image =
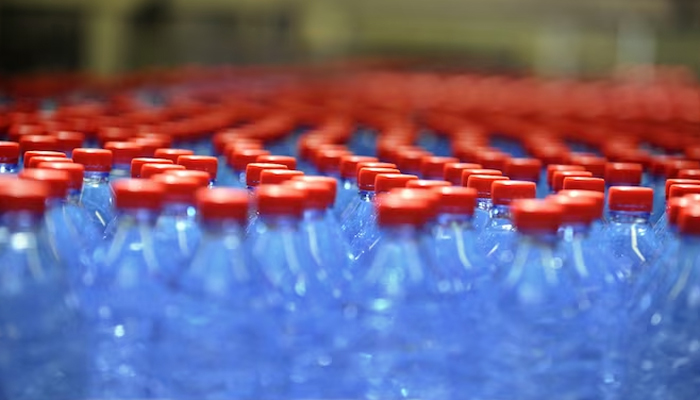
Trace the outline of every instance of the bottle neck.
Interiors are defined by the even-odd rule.
[[[422,231],[423,226],[419,226],[410,224],[402,224],[398,225],[380,226],[382,233],[383,237],[390,239],[399,240],[403,240],[414,239],[418,237]]]
[[[328,214],[328,209],[323,208],[319,209],[317,208],[313,208],[315,209],[306,209],[304,212],[304,217],[303,215],[304,220],[309,221],[317,221],[325,219]]]
[[[143,224],[154,225],[159,215],[158,211],[150,209],[136,208],[131,209],[118,209],[118,218],[120,222],[120,225],[129,224],[135,225],[138,224]]]
[[[436,222],[437,225],[446,225],[459,224],[471,227],[473,219],[473,215],[464,214],[442,213],[437,215]]]
[[[373,202],[376,195],[376,192],[372,191],[364,190],[359,190],[359,192],[358,192],[360,200],[368,202]]]
[[[226,235],[243,236],[244,230],[242,223],[236,219],[228,218],[220,218],[218,219],[208,219],[202,220],[200,225],[203,231],[208,234],[220,236]]]
[[[71,204],[79,204],[81,192],[82,187],[81,189],[73,189],[69,190],[68,195],[67,193],[66,201]]]
[[[562,226],[559,230],[559,235],[566,241],[585,238],[589,236],[590,230],[590,224],[582,223],[570,223]]]
[[[178,202],[174,202],[170,203],[164,203],[161,215],[170,216],[181,217],[185,217],[192,218],[196,216],[196,207],[192,203]]]
[[[648,223],[650,218],[650,213],[646,212],[630,211],[616,211],[610,210],[609,215],[609,221],[615,223]]]
[[[298,226],[301,220],[298,216],[292,215],[282,215],[276,214],[272,215],[268,215],[261,214],[259,217],[259,221],[264,224],[270,227],[274,227],[281,228],[290,227],[294,228]]]
[[[558,240],[557,233],[549,231],[524,231],[520,230],[519,235],[521,244],[532,246],[554,248]]]
[[[511,215],[510,206],[506,205],[493,205],[490,210],[490,217],[493,219],[506,219],[510,220],[511,219]]]
[[[83,182],[84,185],[88,185],[107,184],[109,183],[109,172],[97,172],[89,171],[84,173]]]
[[[38,230],[41,225],[44,214],[30,211],[22,210],[20,211],[14,211],[8,212],[2,215],[2,224],[11,232],[21,232]]]
[[[492,206],[493,206],[492,201],[490,198],[478,198],[476,204],[476,208],[482,210],[487,210],[485,211],[491,210]]]

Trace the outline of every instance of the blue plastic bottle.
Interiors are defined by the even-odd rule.
[[[655,233],[660,239],[666,236],[669,228],[668,224],[669,220],[668,214],[671,201],[675,198],[680,198],[686,195],[699,194],[700,192],[700,181],[693,184],[683,183],[670,184],[668,192],[668,195],[666,203],[666,208],[660,219],[656,223],[653,228]]]
[[[3,327],[3,344],[0,348],[0,399],[51,399],[66,400],[86,397],[86,373],[90,348],[86,329],[74,294],[71,289],[66,267],[57,259],[42,230],[44,208],[50,191],[43,183],[19,180],[0,187],[0,211],[2,215],[0,224],[4,233],[0,239],[0,264],[2,268],[0,283],[0,323]]]
[[[142,150],[141,146],[135,143],[129,142],[106,142],[103,148],[112,151],[112,162],[113,162],[109,178],[112,183],[120,179],[129,178],[131,175],[131,163],[133,159],[141,156]]]
[[[276,340],[269,344],[269,353],[265,356],[274,358],[267,365],[273,364],[277,367],[266,372],[263,377],[264,381],[277,386],[269,389],[267,398],[333,398],[354,397],[339,395],[337,391],[346,386],[344,380],[353,378],[343,357],[346,341],[335,337],[335,333],[344,334],[341,301],[336,292],[339,286],[334,271],[328,271],[315,263],[313,256],[304,242],[302,233],[302,222],[305,193],[292,187],[284,185],[262,185],[256,188],[255,195],[259,217],[255,222],[250,237],[250,247],[254,261],[269,281],[266,294],[280,302],[276,310],[279,331],[270,334]]]
[[[565,189],[556,194],[557,195],[588,198],[594,201],[596,207],[596,217],[591,223],[589,235],[589,240],[595,243],[595,246],[602,247],[604,240],[603,236],[607,222],[603,217],[605,210],[605,196],[603,192],[592,190],[583,190],[577,189],[573,190]],[[580,179],[578,178],[568,178],[571,179]]]
[[[634,298],[633,319],[628,340],[628,376],[622,398],[671,399],[694,399],[697,395],[697,372],[700,361],[696,349],[696,345],[700,332],[697,294],[700,290],[700,208],[696,205],[691,205],[680,211],[678,228],[680,232],[679,245],[673,252],[666,253],[658,262],[641,274]]]
[[[102,149],[90,149],[82,148],[73,150],[73,159],[75,163],[82,164],[85,170],[83,181],[82,191],[80,197],[80,203],[86,210],[94,226],[101,231],[104,232],[109,223],[114,220],[115,215],[114,204],[114,194],[110,185],[109,176],[112,164],[112,155],[111,151]]]
[[[512,257],[512,249],[516,238],[515,227],[513,224],[510,212],[510,205],[513,200],[520,199],[533,199],[536,195],[536,185],[534,182],[503,180],[497,180],[492,183],[491,189],[492,207],[489,214],[489,218],[478,238],[478,242],[482,252],[485,256],[497,260],[501,257]],[[499,260],[503,262],[506,260]]]
[[[154,230],[164,195],[164,189],[161,183],[148,180],[123,179],[113,184],[117,211],[116,228],[113,238],[102,245],[95,251],[92,262],[86,269],[83,281],[85,285],[83,302],[92,330],[96,336],[96,347],[92,355],[89,398],[147,398],[160,394],[164,390],[163,363],[159,361],[166,304],[170,301],[170,289],[176,280],[178,272],[168,257],[158,257],[154,235]]]
[[[535,183],[538,191],[541,186],[539,181],[542,171],[542,162],[535,158],[509,158],[506,162],[504,170],[504,175],[509,177],[510,179],[515,180],[531,182]],[[542,198],[547,195],[545,192],[537,192],[537,197]]]
[[[378,162],[378,159],[374,157],[350,155],[346,155],[341,159],[340,176],[338,191],[334,207],[334,212],[337,218],[341,217],[342,213],[348,206],[351,201],[356,198],[358,193],[357,174],[357,167],[359,163],[366,162]]]
[[[607,254],[612,256],[612,261],[628,278],[634,278],[644,267],[653,263],[660,251],[658,239],[649,222],[653,199],[653,189],[640,187],[617,186],[610,188],[608,196],[608,204],[610,217],[603,233],[603,246]]]
[[[589,293],[585,274],[569,265],[559,246],[557,232],[561,223],[563,211],[561,205],[541,200],[518,200],[510,206],[518,234],[513,261],[498,266],[491,285],[485,290],[489,297],[482,315],[479,343],[485,351],[486,388],[483,398],[493,399],[510,398],[515,392],[520,400],[541,399],[556,393],[560,398],[601,399],[598,386],[603,363],[601,346],[592,340],[595,330],[589,329],[596,317],[597,292]],[[516,374],[508,374],[503,371],[520,371]]]
[[[357,262],[369,248],[369,246],[378,238],[378,231],[376,225],[376,213],[374,205],[375,189],[375,177],[380,174],[385,173],[399,173],[398,169],[372,167],[360,168],[358,175],[358,192],[355,198],[343,212],[340,219],[342,231],[349,246],[353,258],[353,262]]]
[[[348,398],[385,399],[412,398],[454,398],[452,376],[453,363],[464,356],[460,349],[466,343],[459,329],[461,314],[457,311],[460,300],[458,283],[450,275],[441,273],[442,267],[431,264],[421,243],[423,227],[428,218],[428,203],[424,200],[405,198],[391,193],[378,196],[378,220],[381,231],[381,239],[372,255],[353,282],[351,298],[344,311],[354,322],[348,326],[352,352],[354,356],[354,374],[359,380],[361,395]]]
[[[130,173],[131,178],[142,178],[142,169],[145,164],[161,164],[172,165],[174,164],[172,160],[164,158],[142,157],[138,157],[131,160]]]
[[[489,220],[493,204],[491,197],[491,186],[494,182],[502,180],[509,180],[509,178],[507,177],[491,175],[469,175],[466,186],[477,190],[477,205],[474,214],[474,218],[473,222],[474,228],[477,232],[481,233],[484,229]]]
[[[19,169],[18,163],[19,161],[19,144],[15,142],[6,142],[2,141],[4,142],[0,142],[0,174],[16,174]]]
[[[249,197],[245,190],[216,188],[211,190],[202,189],[197,192],[198,215],[203,236],[191,264],[176,279],[175,296],[170,304],[162,345],[162,367],[165,373],[166,392],[161,394],[162,398],[185,399],[207,398],[216,399],[241,399],[266,398],[275,391],[280,391],[279,382],[266,377],[274,367],[282,369],[282,365],[275,364],[277,348],[271,345],[278,339],[272,312],[275,299],[268,296],[268,279],[251,262],[249,248],[245,242],[244,235]]]
[[[160,256],[168,258],[171,263],[182,269],[189,265],[201,238],[201,234],[196,219],[195,194],[197,190],[202,187],[200,181],[194,178],[165,174],[161,174],[150,178],[163,185],[165,192],[162,209],[155,226],[154,235],[156,250]]]

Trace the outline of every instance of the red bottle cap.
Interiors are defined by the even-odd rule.
[[[581,166],[587,171],[592,173],[594,177],[599,178],[603,178],[605,174],[605,170],[607,162],[605,158],[601,157],[584,155],[572,155],[570,160],[573,165]]]
[[[305,181],[293,179],[289,181],[284,182],[284,185],[292,187],[305,193],[305,199],[304,208],[306,209],[321,210],[330,208],[334,204],[335,198],[335,193],[327,183],[320,181]]]
[[[286,185],[259,185],[255,192],[255,197],[257,209],[260,215],[286,215],[299,217],[303,214],[306,194],[302,191]]]
[[[155,151],[160,148],[164,147],[165,143],[161,140],[156,138],[140,137],[128,139],[129,141],[137,144],[141,146],[142,151],[141,152],[140,157],[155,157]]]
[[[547,183],[550,188],[552,188],[552,184],[554,173],[557,171],[585,171],[585,167],[578,165],[568,165],[556,164],[552,164],[547,166]]]
[[[399,169],[406,172],[415,173],[419,173],[420,171],[422,159],[425,157],[431,156],[431,154],[426,151],[422,150],[406,150],[397,152],[396,157],[396,163]]]
[[[365,162],[378,162],[378,159],[375,157],[362,156],[350,155],[346,155],[341,158],[341,165],[340,169],[341,177],[345,179],[357,179],[357,164]]]
[[[276,155],[267,154],[258,156],[255,162],[260,163],[268,163],[285,165],[289,170],[295,170],[297,166],[297,162],[296,158],[290,156]]]
[[[148,179],[123,179],[113,183],[113,188],[115,195],[115,206],[119,209],[137,209],[141,208],[155,210],[159,210],[163,201],[165,193],[165,189],[161,183]]]
[[[366,168],[378,168],[393,169],[398,170],[397,166],[392,163],[378,162],[361,162],[356,165],[356,177],[359,183],[361,169]]]
[[[49,198],[53,199],[66,197],[69,188],[70,176],[68,172],[56,170],[32,168],[28,168],[21,171],[18,175],[19,179],[45,182],[47,185]]]
[[[300,181],[307,182],[320,183],[326,185],[330,194],[333,198],[330,200],[331,204],[335,203],[335,199],[337,194],[337,181],[335,178],[323,176],[310,176],[297,176],[291,179],[294,181]]]
[[[104,148],[111,151],[113,156],[113,164],[118,165],[130,165],[132,160],[140,156],[142,152],[141,146],[136,143],[130,142],[108,142],[104,144]]]
[[[164,188],[164,196],[163,201],[166,203],[185,203],[194,204],[196,191],[202,187],[197,179],[189,177],[183,177],[166,174],[158,174],[151,177],[151,179],[162,184]]]
[[[387,168],[369,167],[365,167],[359,170],[358,185],[359,189],[365,191],[375,191],[375,179],[377,175],[382,174],[400,174],[400,171],[397,169]]]
[[[197,180],[199,187],[208,187],[210,182],[210,178],[209,174],[203,171],[186,170],[180,169],[174,170],[168,170],[163,172],[164,175],[171,175],[181,177],[189,178]]]
[[[185,155],[194,155],[194,151],[186,149],[166,148],[157,148],[154,153],[154,158],[166,159],[170,160],[173,164],[177,163],[178,157]]]
[[[684,169],[680,171],[679,170],[678,177],[680,179],[700,179],[700,169]]]
[[[665,198],[668,199],[670,194],[670,189],[672,185],[681,184],[688,184],[695,185],[700,184],[700,180],[690,179],[667,179],[665,183]]]
[[[173,165],[173,161],[163,158],[137,157],[139,158],[134,158],[131,162],[131,178],[139,178],[141,174],[142,166],[148,163],[153,164],[164,164]]]
[[[502,175],[501,171],[491,170],[484,170],[479,164],[469,163],[448,163],[444,165],[443,174],[443,179],[450,182],[454,185],[462,185],[462,172],[466,170],[471,170],[492,171],[494,175]]]
[[[529,233],[533,232],[538,233],[556,233],[562,223],[563,211],[563,207],[550,201],[534,199],[522,199],[514,201],[511,205],[511,211],[513,220],[515,225],[520,232]]]
[[[247,166],[252,163],[255,163],[258,157],[264,155],[268,155],[271,153],[269,151],[262,149],[246,148],[234,150],[231,155],[229,164],[237,171],[246,171]]]
[[[78,148],[78,149],[73,150],[72,156],[73,162],[84,165],[85,171],[96,172],[110,172],[112,168],[113,158],[112,152],[110,150],[100,149]]]
[[[74,162],[70,159],[62,157],[42,156],[33,156],[29,162],[28,168],[38,168],[39,164],[46,162],[55,162],[72,163]]]
[[[452,214],[473,215],[476,204],[477,192],[475,189],[458,186],[453,186],[449,187],[442,187],[431,189],[440,194],[438,212],[442,214]]]
[[[246,222],[248,217],[249,195],[246,190],[225,188],[215,188],[209,189],[199,189],[196,193],[196,202],[198,210],[198,214],[203,220],[233,219],[242,224]]]
[[[406,183],[406,187],[411,188],[415,188],[430,189],[438,187],[445,187],[452,186],[451,182],[439,180],[417,179],[419,180],[412,180]]]
[[[538,182],[540,178],[540,173],[542,169],[542,163],[540,160],[533,158],[510,158],[506,163],[503,171],[505,175],[512,179],[517,180],[534,182]]]
[[[28,151],[58,151],[59,149],[58,139],[52,135],[26,135],[21,137],[19,141],[20,151],[23,154]]]
[[[678,228],[681,233],[687,235],[700,235],[700,206],[693,204],[686,207],[681,210],[678,219]]]
[[[4,141],[0,141],[0,163],[13,164],[18,163],[19,155],[19,144],[15,142]]]
[[[156,133],[148,132],[141,132],[136,139],[143,138],[147,139],[155,143],[160,143],[160,147],[159,145],[156,149],[160,148],[170,148],[172,145],[172,137],[167,134]]]
[[[49,198],[49,185],[44,182],[25,180],[19,180],[11,178],[0,178],[0,180],[11,180],[11,183],[4,184],[0,184],[0,212],[27,211],[39,213],[44,213],[47,198]]]
[[[399,188],[406,187],[408,182],[414,180],[418,180],[418,177],[414,175],[395,173],[383,173],[376,175],[374,186],[377,193],[383,192],[387,192],[394,188]]]
[[[165,173],[166,171],[175,170],[185,170],[185,167],[183,166],[171,164],[155,163],[145,163],[141,167],[140,177],[144,179],[148,179],[156,175]]]
[[[72,152],[74,149],[82,147],[85,139],[85,135],[81,132],[69,131],[58,131],[53,134],[56,138],[58,142],[58,147],[61,151]]]
[[[664,164],[664,172],[667,179],[672,179],[679,178],[678,174],[681,170],[688,169],[696,169],[700,168],[700,162],[696,161],[688,160],[667,160]]]
[[[267,170],[263,170],[260,175],[260,184],[280,184],[286,181],[288,181],[295,177],[305,175],[302,171],[295,170],[273,169],[269,169]]]
[[[430,216],[428,202],[419,198],[410,199],[403,196],[392,193],[383,193],[378,195],[376,200],[377,214],[377,223],[381,226],[387,226],[408,225],[421,226],[428,222]]]
[[[548,196],[546,200],[557,204],[563,207],[562,222],[565,224],[570,224],[581,223],[588,224],[601,217],[602,214],[594,199],[590,197],[580,197],[561,195],[556,195],[552,196]]]
[[[245,149],[254,149],[265,150],[262,142],[255,140],[246,140],[242,141],[230,142],[226,144],[222,153],[227,160],[228,165],[233,165],[232,162],[234,153],[240,150]]]
[[[615,211],[646,212],[651,212],[653,205],[653,190],[650,188],[630,186],[614,186],[609,189],[608,198],[608,206],[610,210]]]
[[[553,173],[552,184],[552,190],[557,192],[563,189],[564,180],[568,177],[592,177],[592,173],[587,171],[556,171]]]
[[[71,162],[64,162],[68,159],[58,159],[62,161],[54,162],[42,162],[37,165],[37,168],[42,169],[47,169],[65,171],[69,176],[68,190],[81,190],[83,185],[84,166],[80,164]],[[38,157],[37,157],[32,160],[35,161]]]
[[[467,181],[467,187],[476,189],[478,198],[491,198],[491,193],[492,184],[497,181],[502,180],[509,180],[508,177],[493,175],[480,175],[470,175]]]
[[[667,216],[668,224],[672,226],[678,226],[678,218],[682,209],[691,205],[696,204],[700,204],[700,194],[691,194],[682,197],[678,197],[669,199],[667,205]]]
[[[210,174],[211,180],[215,180],[217,176],[218,166],[218,159],[212,156],[190,155],[183,155],[178,158],[177,164],[184,166],[187,170],[197,170],[206,172]]]
[[[556,194],[559,196],[582,197],[591,199],[595,202],[596,206],[596,214],[598,218],[602,217],[604,211],[605,203],[605,196],[604,192],[600,192],[587,190],[563,190]]]
[[[390,194],[399,196],[408,199],[414,199],[427,202],[428,206],[428,219],[434,219],[438,214],[438,208],[441,195],[433,190],[418,189],[412,188],[403,188],[395,188],[388,192]]]
[[[339,174],[343,156],[353,155],[350,151],[341,149],[321,149],[314,153],[314,164],[321,173],[328,174]]]
[[[510,157],[506,154],[500,151],[494,150],[489,151],[483,151],[476,154],[476,162],[481,165],[485,169],[493,169],[503,171],[508,163]]]
[[[243,131],[236,132],[226,131],[224,132],[220,132],[216,134],[212,137],[212,141],[214,149],[217,154],[226,154],[224,151],[228,144],[245,143],[253,143],[262,146],[262,144],[259,140],[253,139],[246,137]]]
[[[287,168],[286,166],[281,164],[265,163],[249,163],[246,168],[246,182],[247,186],[252,187],[258,186],[260,183],[260,178],[263,171],[269,169],[279,169],[286,170]]]
[[[98,142],[106,148],[106,144],[109,142],[123,142],[127,141],[134,136],[134,132],[131,128],[121,127],[103,127],[105,128],[100,128],[97,134]]]
[[[13,124],[10,128],[8,132],[8,138],[12,141],[18,142],[22,136],[31,135],[42,135],[46,133],[44,126],[38,124],[22,123],[20,124]]]
[[[468,182],[470,177],[474,175],[489,176],[502,176],[501,171],[490,169],[462,169],[462,175],[461,182],[462,186],[468,187]]]
[[[610,163],[606,164],[605,177],[606,184],[610,186],[633,186],[640,185],[643,172],[643,167],[641,164],[629,163]]]
[[[24,154],[24,168],[28,168],[33,157],[42,156],[46,156],[64,158],[68,158],[64,153],[55,151],[29,151]]]
[[[517,199],[530,199],[536,197],[536,186],[535,182],[510,180],[496,180],[492,182],[491,189],[491,197],[494,205],[509,205],[513,201]],[[478,177],[478,174],[472,177]]]
[[[427,156],[424,156],[420,162],[420,172],[421,176],[425,179],[429,179],[442,180],[444,176],[444,169],[446,164],[451,163],[459,163],[459,159],[455,157]]]
[[[682,197],[689,194],[700,194],[700,183],[696,184],[675,184],[670,186],[669,193],[669,200],[673,198]]]
[[[605,180],[601,178],[589,177],[565,177],[563,183],[563,190],[586,190],[595,191],[603,193],[605,192]]]

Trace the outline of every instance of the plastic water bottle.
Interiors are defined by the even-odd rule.
[[[362,398],[374,399],[405,398],[451,398],[451,360],[458,360],[461,356],[456,338],[459,324],[456,312],[460,298],[453,288],[453,282],[436,270],[437,266],[431,265],[421,244],[422,228],[428,218],[428,202],[417,199],[409,199],[392,194],[382,194],[377,201],[378,221],[382,234],[374,254],[354,281],[351,299],[344,312],[355,320],[350,326],[351,344],[356,364],[354,369],[362,382]],[[452,314],[455,318],[443,318]]]
[[[334,207],[334,212],[339,219],[342,213],[348,206],[351,201],[356,197],[358,192],[357,175],[357,164],[364,162],[378,162],[378,159],[374,157],[350,155],[346,155],[341,159],[340,172],[340,178],[338,190]]]
[[[485,227],[489,220],[491,211],[493,205],[491,197],[491,187],[494,182],[501,180],[509,180],[509,178],[507,177],[491,175],[470,175],[465,186],[473,188],[477,190],[477,205],[475,210],[473,223],[476,231],[481,233]]]
[[[140,179],[122,179],[113,184],[117,211],[116,230],[113,238],[97,248],[91,264],[87,266],[83,280],[85,285],[84,304],[85,311],[89,317],[91,328],[96,336],[96,347],[93,352],[90,376],[90,398],[146,398],[162,392],[163,387],[158,360],[165,308],[170,296],[170,289],[179,273],[168,257],[159,257],[155,245],[154,229],[164,196],[164,189],[162,183]]]
[[[131,160],[130,173],[131,178],[141,178],[142,167],[146,164],[156,164],[175,165],[171,160],[163,158],[143,157],[138,157]]]
[[[420,175],[423,179],[430,180],[444,180],[444,172],[445,166],[449,163],[457,163],[460,161],[455,157],[433,156],[424,156],[420,162]]]
[[[261,183],[261,176],[264,170],[287,170],[286,166],[281,164],[261,163],[249,163],[246,168],[246,184],[249,191],[254,191]]]
[[[237,149],[233,149],[230,154],[229,161],[231,168],[231,179],[225,179],[222,185],[230,186],[236,188],[247,188],[247,178],[246,174],[247,166],[252,163],[256,163],[259,156],[270,155],[270,151],[259,148],[254,148],[245,147]]]
[[[554,393],[563,398],[601,398],[598,387],[602,365],[602,346],[593,340],[595,331],[589,329],[592,318],[596,317],[597,293],[589,293],[585,276],[568,264],[558,246],[557,232],[561,225],[563,210],[559,204],[541,200],[518,200],[510,206],[518,234],[518,241],[512,262],[499,265],[490,288],[486,289],[491,298],[486,304],[479,345],[486,350],[484,369],[486,375],[486,388],[483,398],[508,398],[517,392],[519,399],[540,399]],[[520,371],[516,377],[502,371]]]
[[[198,189],[207,186],[202,186],[199,180],[193,178],[164,174],[152,176],[151,179],[163,185],[165,193],[163,200],[162,209],[155,226],[154,235],[157,250],[162,257],[168,257],[170,263],[183,270],[190,263],[201,237],[201,233],[196,219],[195,194]]]
[[[109,179],[113,182],[117,180],[130,177],[131,163],[133,159],[141,156],[142,149],[140,145],[130,142],[106,142],[103,149],[111,150],[113,157],[112,159],[113,163],[110,173]]]
[[[516,238],[515,229],[511,216],[510,205],[514,200],[521,199],[534,199],[536,196],[536,184],[533,182],[509,180],[497,180],[492,182],[491,191],[491,197],[493,206],[489,212],[489,217],[484,226],[478,239],[479,245],[483,254],[496,260],[502,257],[507,259],[498,261],[505,262],[514,255],[512,251]]]
[[[331,177],[313,176],[301,176],[293,178],[285,184],[305,192],[304,216],[301,228],[305,244],[309,249],[315,263],[329,274],[337,276],[336,281],[341,282],[350,282],[352,278],[349,266],[352,259],[349,248],[340,228],[340,224],[332,211],[337,188],[337,180]]]
[[[183,166],[189,170],[197,170],[209,173],[210,177],[210,186],[216,185],[218,166],[218,159],[212,156],[198,155],[183,155],[178,158],[177,164]]]
[[[680,243],[673,253],[666,253],[658,262],[641,274],[635,297],[630,335],[628,339],[628,377],[623,394],[624,398],[677,399],[694,399],[697,392],[696,384],[698,357],[695,344],[697,340],[699,327],[697,294],[700,288],[700,209],[697,205],[690,205],[680,212],[678,228],[680,232]]]
[[[44,183],[18,180],[11,183],[0,185],[0,210],[3,219],[0,224],[5,232],[0,240],[0,263],[3,267],[0,282],[0,324],[3,328],[3,345],[0,349],[0,397],[7,399],[66,399],[85,398],[86,372],[90,350],[88,336],[78,308],[78,303],[70,286],[66,267],[60,263],[42,231],[43,217],[46,200],[49,196],[49,189]]]
[[[585,171],[585,167],[578,165],[554,164],[547,165],[546,170],[543,170],[543,175],[545,175],[545,179],[540,180],[540,188],[538,188],[538,197],[542,198],[546,194],[550,194],[554,193],[553,184],[554,173],[557,171]]]
[[[443,168],[443,179],[447,181],[456,186],[462,186],[462,171],[467,170],[481,169],[482,174],[493,175],[502,175],[501,171],[493,170],[483,170],[481,165],[472,163],[447,163]]]
[[[18,165],[19,159],[19,144],[15,142],[0,142],[0,174],[4,175],[7,174],[16,174],[19,169]]]
[[[671,184],[669,187],[667,199],[667,206],[664,212],[653,228],[656,235],[660,238],[664,237],[667,233],[668,229],[668,223],[669,219],[668,216],[670,201],[675,198],[679,198],[691,194],[696,194],[700,193],[700,180],[696,184]]]
[[[348,149],[338,149],[332,148],[330,149],[321,149],[315,152],[314,157],[314,164],[318,172],[322,175],[337,178],[335,179],[340,179],[340,170],[343,157],[353,155]]]
[[[677,197],[669,199],[667,207],[666,216],[667,220],[665,229],[657,233],[660,245],[664,248],[663,253],[668,254],[674,252],[679,243],[678,220],[681,210],[690,205],[696,202],[700,202],[700,194],[688,194],[681,197]],[[661,220],[657,221],[658,226]],[[654,228],[656,229],[656,224]]]
[[[349,246],[353,259],[353,263],[357,263],[368,250],[370,245],[378,238],[378,232],[376,224],[376,212],[374,204],[375,190],[375,179],[377,175],[385,173],[398,174],[399,170],[395,169],[385,168],[366,167],[361,169],[358,175],[358,194],[341,216],[341,228]]]
[[[86,261],[100,237],[100,232],[90,223],[87,213],[78,203],[80,188],[83,182],[75,175],[82,176],[82,169],[80,165],[71,164],[79,169],[72,172],[57,169],[68,164],[58,163],[49,165],[53,169],[24,169],[18,175],[20,179],[44,182],[49,188],[44,224],[52,250],[57,253],[61,261],[68,270],[69,276],[75,284],[80,279],[80,265]]]
[[[280,330],[271,336],[276,340],[270,344],[269,357],[274,357],[276,368],[266,373],[264,379],[270,386],[274,383],[287,387],[282,394],[271,388],[268,396],[263,397],[310,398],[338,397],[334,391],[345,386],[344,380],[353,378],[347,375],[347,364],[341,359],[344,352],[344,340],[334,340],[335,332],[342,333],[341,325],[343,316],[339,300],[335,294],[339,285],[334,280],[338,271],[328,271],[316,264],[311,253],[305,244],[301,233],[305,193],[287,185],[261,185],[254,191],[259,217],[255,222],[250,238],[250,247],[254,261],[267,278],[269,295],[281,302],[277,310]]]
[[[114,204],[114,194],[110,185],[109,176],[112,165],[112,155],[111,151],[102,149],[90,149],[80,148],[73,151],[73,162],[83,165],[85,171],[83,176],[82,191],[80,195],[80,203],[87,213],[93,225],[103,233],[110,222],[114,220],[115,215]]]
[[[653,199],[653,190],[649,188],[639,187],[616,186],[609,189],[608,205],[610,216],[603,233],[604,238],[603,243],[608,254],[612,255],[612,260],[629,279],[637,276],[644,266],[652,264],[659,253],[659,246],[658,239],[649,222]]]
[[[244,240],[244,234],[248,211],[249,195],[245,190],[217,188],[197,191],[197,209],[203,235],[191,264],[176,280],[175,296],[169,305],[162,347],[163,362],[161,366],[165,371],[166,392],[160,396],[177,399],[212,398],[240,399],[265,397],[270,393],[266,385],[275,385],[262,379],[267,370],[281,366],[270,364],[274,359],[274,348],[267,346],[278,339],[270,336],[278,332],[275,327],[270,300],[266,291],[268,280],[251,262],[249,251]]]

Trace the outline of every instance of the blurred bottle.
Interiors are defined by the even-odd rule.
[[[671,201],[675,198],[680,198],[686,195],[700,193],[700,181],[693,184],[683,183],[673,183],[669,186],[665,212],[661,216],[661,217],[653,227],[654,233],[660,238],[664,237],[668,232],[668,223],[669,221],[668,214]]]
[[[539,180],[541,175],[542,167],[542,162],[535,158],[509,158],[506,163],[504,171],[504,175],[513,180],[532,182],[536,184],[538,189],[540,187]],[[537,198],[542,198],[547,194],[538,192],[537,193]]]
[[[19,145],[14,142],[0,142],[0,174],[14,174],[18,172],[19,168]]]
[[[178,157],[177,164],[184,166],[188,170],[195,170],[207,172],[210,176],[210,182],[209,186],[216,186],[218,166],[218,159],[212,156],[198,155],[183,155]]]
[[[131,178],[142,178],[142,169],[145,164],[158,164],[175,165],[171,160],[163,158],[143,157],[138,157],[131,160],[130,170],[130,174]]]
[[[536,184],[533,182],[501,180],[497,180],[492,183],[491,191],[491,195],[493,206],[489,213],[489,218],[478,238],[478,243],[482,252],[485,256],[501,262],[508,261],[499,258],[511,258],[513,255],[513,248],[516,237],[516,230],[511,217],[510,206],[513,200],[522,199],[533,199],[536,195]]]
[[[80,148],[73,151],[73,162],[83,165],[85,171],[83,178],[82,191],[80,197],[80,204],[85,208],[92,223],[102,232],[104,232],[109,223],[114,220],[115,215],[114,206],[114,194],[109,183],[109,176],[112,164],[112,155],[111,151],[102,149],[88,149]]]
[[[0,224],[5,232],[0,239],[0,265],[4,266],[0,282],[0,323],[8,334],[3,335],[3,344],[0,350],[0,397],[7,399],[70,399],[86,397],[86,373],[90,348],[87,334],[75,295],[70,286],[67,269],[56,257],[42,230],[46,201],[49,196],[49,189],[45,183],[19,180],[0,185],[0,210],[3,219]]]
[[[464,181],[465,174],[463,172],[463,181],[465,184],[463,185],[477,190],[477,205],[474,214],[474,218],[473,222],[474,228],[477,232],[481,233],[485,227],[489,220],[493,204],[491,196],[491,186],[494,182],[502,180],[510,180],[506,177],[493,175],[470,175],[467,181],[465,183]]]
[[[248,213],[249,196],[245,190],[221,189],[200,189],[197,193],[197,208],[203,236],[191,264],[176,280],[176,294],[170,305],[159,355],[167,390],[159,396],[176,399],[215,398],[238,399],[267,397],[270,393],[266,385],[274,384],[263,380],[265,370],[280,365],[274,365],[276,348],[270,346],[277,338],[269,336],[275,333],[271,304],[266,289],[268,282],[265,276],[251,264],[249,249],[244,240],[244,231]]]
[[[658,239],[649,222],[653,199],[653,190],[649,188],[639,187],[616,186],[609,189],[608,205],[610,217],[603,233],[603,245],[606,253],[611,255],[614,266],[628,278],[635,278],[644,267],[653,263],[659,252],[659,246]]]
[[[452,163],[458,163],[460,160],[455,157],[427,156],[424,156],[420,162],[420,175],[423,179],[430,180],[444,180],[444,173],[445,165]]]
[[[451,373],[453,362],[461,359],[460,347],[465,343],[459,332],[458,297],[452,289],[454,283],[435,270],[435,266],[430,264],[421,245],[421,231],[428,218],[428,202],[406,198],[392,194],[381,194],[377,200],[378,217],[382,238],[372,256],[353,284],[351,300],[344,312],[357,320],[351,325],[351,343],[356,363],[354,367],[363,384],[363,398],[451,398]],[[448,314],[455,318],[444,318]]]
[[[248,186],[246,173],[248,164],[257,162],[258,157],[265,155],[270,155],[269,151],[253,147],[254,148],[243,147],[245,148],[232,149],[229,156],[228,162],[231,166],[231,171],[230,178],[226,175],[224,175],[224,180],[221,185],[237,188],[245,188]]]
[[[350,155],[346,155],[341,158],[340,173],[341,177],[334,207],[334,212],[338,218],[341,218],[341,214],[348,206],[351,201],[356,197],[358,192],[357,171],[358,164],[364,162],[378,162],[377,158],[373,157]]]
[[[161,345],[165,305],[169,303],[170,289],[178,272],[168,257],[159,257],[155,245],[154,230],[164,195],[164,188],[161,183],[142,179],[122,179],[114,184],[117,213],[115,235],[95,251],[92,264],[88,266],[83,280],[85,284],[84,307],[90,321],[91,328],[96,336],[96,347],[92,355],[89,398],[147,398],[163,392],[163,376],[157,376],[163,369],[157,366],[157,352]]]
[[[634,297],[634,305],[628,340],[628,376],[623,394],[624,398],[677,399],[694,399],[697,394],[696,380],[698,360],[696,345],[700,325],[697,296],[700,289],[700,208],[695,203],[680,211],[679,221],[680,241],[675,251],[666,253],[654,266],[642,273]]]

